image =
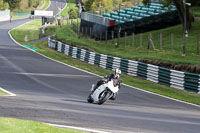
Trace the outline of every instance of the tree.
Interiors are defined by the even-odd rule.
[[[164,6],[169,7],[170,7],[171,4],[174,4],[176,7],[179,14],[179,17],[182,24],[184,27],[184,18],[185,10],[183,0],[159,0],[161,4],[162,3]],[[192,25],[192,21],[194,21],[194,19],[192,15],[193,14],[189,12],[189,8],[187,5],[186,13],[186,17],[187,15],[186,20],[186,24],[187,22],[186,28],[187,30],[191,29]],[[146,4],[150,2],[152,0],[143,0],[143,3]]]
[[[0,10],[10,9],[9,8],[9,6],[7,2],[4,2],[4,0],[0,0]]]
[[[78,13],[76,9],[75,8],[71,8],[73,9],[70,9],[69,14],[70,19],[76,19],[78,15]]]
[[[95,10],[101,8],[107,7],[108,6],[112,6],[113,4],[113,0],[89,0],[85,3],[85,7],[87,11],[91,10]]]
[[[6,0],[4,1],[8,3],[11,10],[12,12],[15,8],[19,8],[20,6],[20,4],[21,0]]]

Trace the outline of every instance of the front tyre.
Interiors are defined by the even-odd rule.
[[[107,90],[103,91],[99,96],[99,100],[98,104],[100,105],[104,103],[105,101],[109,99],[109,98],[112,93],[111,91]]]

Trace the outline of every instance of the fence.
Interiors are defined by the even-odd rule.
[[[5,21],[10,20],[10,10],[6,10],[4,11],[0,11],[0,21]]]
[[[91,52],[87,50],[83,49],[59,42],[60,41],[53,40],[49,38],[48,41],[48,47],[72,57],[88,63],[93,65],[112,70],[110,69],[120,68],[124,74],[127,74],[132,76],[136,76],[143,79],[152,81],[152,82],[164,85],[183,90],[191,91],[200,94],[200,76],[199,74],[195,74],[177,71],[168,69],[161,67],[136,61],[129,60],[111,56],[109,56],[97,53]]]
[[[183,53],[182,52],[183,46],[184,34],[176,30],[172,30],[170,31],[157,32],[147,33],[141,33],[137,34],[126,32],[120,32],[120,43],[121,47],[139,48],[150,49],[153,43],[153,49],[166,50]],[[200,48],[199,46],[200,39],[199,41],[200,34],[189,34],[189,36],[187,39],[187,43],[186,50],[187,54],[194,54],[199,55]],[[81,27],[79,26],[79,22],[73,21],[72,21],[70,25],[72,30],[78,34],[79,34],[78,37],[85,38],[93,38],[94,32],[91,27]],[[118,35],[116,32],[112,31],[108,31],[104,32],[99,32],[100,35],[96,40],[100,41],[103,44],[108,44],[110,43],[114,45],[117,41]],[[112,34],[112,36],[110,40],[107,36],[108,34]]]

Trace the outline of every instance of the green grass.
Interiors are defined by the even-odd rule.
[[[25,25],[19,27],[14,30],[11,31],[12,36],[14,33],[14,36],[13,36],[16,41],[21,42],[25,42],[25,37],[27,34],[28,40],[29,41],[34,40],[38,40],[39,38],[40,29],[41,25],[41,20],[34,20],[36,21],[32,21]]]
[[[168,28],[145,33],[143,35],[143,43],[141,48],[140,45],[140,36],[136,34],[135,38],[134,47],[132,44],[132,36],[127,37],[127,42],[130,42],[126,44],[125,45],[125,41],[124,37],[120,39],[120,46],[116,49],[114,43],[118,41],[116,39],[112,41],[108,41],[107,43],[104,41],[96,41],[93,39],[85,38],[77,39],[77,35],[68,27],[70,26],[65,26],[56,33],[56,37],[58,40],[62,40],[71,43],[82,46],[85,46],[99,53],[115,56],[128,59],[143,59],[156,60],[165,62],[169,62],[175,64],[193,64],[200,65],[200,56],[196,54],[196,44],[197,40],[200,36],[200,21],[195,21],[197,22],[193,23],[193,27],[189,33],[189,37],[187,38],[186,51],[186,56],[184,57],[182,56],[183,34],[183,30],[182,25],[178,25],[173,27]],[[153,39],[154,44],[156,48],[156,50],[147,50],[148,38],[150,33],[152,33]],[[170,34],[173,33],[174,37],[174,41],[173,52],[171,49],[170,38]],[[163,49],[160,49],[160,33],[162,33],[163,39]],[[68,35],[69,31],[71,35],[69,37]]]
[[[194,13],[192,14],[196,17],[200,17],[200,6],[194,6],[189,9]]]
[[[32,121],[26,120],[17,119],[9,118],[4,118],[0,117],[0,132],[3,133],[83,133],[82,131],[78,131],[67,129],[58,128],[50,126],[46,124],[39,122]]]

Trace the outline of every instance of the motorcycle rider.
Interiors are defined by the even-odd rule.
[[[97,83],[94,87],[92,92],[93,92],[101,85],[106,81],[112,81],[110,80],[114,79],[118,81],[119,90],[121,86],[121,79],[120,78],[121,70],[117,68],[118,69],[115,69],[114,73],[109,74],[105,77],[103,78],[105,79],[102,79],[99,81]],[[114,95],[114,96],[109,99],[114,100],[116,99],[116,97],[117,93],[115,94]]]

